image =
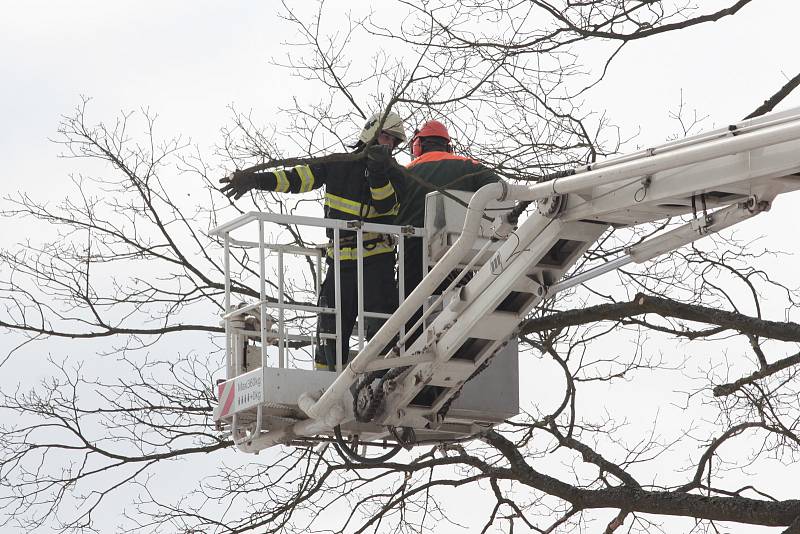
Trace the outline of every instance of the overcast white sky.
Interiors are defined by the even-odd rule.
[[[92,118],[111,121],[119,111],[147,107],[160,115],[160,127],[165,136],[180,134],[191,137],[204,150],[210,150],[227,118],[229,103],[243,110],[253,109],[263,118],[303,88],[267,62],[286,53],[278,44],[289,36],[286,26],[276,17],[274,2],[152,1],[120,2],[77,0],[68,2],[0,0],[0,196],[20,191],[57,199],[69,173],[81,170],[79,162],[56,159],[59,148],[50,142],[62,114],[70,114],[82,95],[93,97]],[[681,93],[689,106],[708,116],[707,128],[739,120],[800,71],[796,28],[800,15],[800,3],[795,0],[756,0],[731,19],[631,44],[612,65],[607,80],[587,96],[587,103],[623,127],[623,138],[641,131],[634,144],[655,145],[678,130],[667,114],[677,106]],[[797,194],[777,201],[773,212],[748,225],[751,235],[768,234],[769,243],[792,253],[799,252],[793,206],[799,199]],[[16,235],[0,235],[0,245],[28,237],[15,228]],[[777,108],[800,106],[800,90]],[[796,255],[787,267],[796,272],[800,262]]]
[[[229,115],[225,107],[231,103],[244,110],[253,109],[263,116],[303,89],[283,71],[267,64],[270,57],[282,58],[286,52],[278,44],[290,36],[286,24],[276,18],[273,2],[103,2],[84,0],[65,2],[28,1],[23,3],[3,0],[0,24],[0,114],[4,126],[0,132],[0,159],[4,178],[0,191],[31,190],[63,180],[65,170],[76,166],[73,162],[59,166],[55,157],[59,149],[46,140],[54,135],[60,114],[69,114],[81,95],[93,96],[92,116],[109,121],[118,111],[148,107],[159,114],[162,132],[187,134],[204,149],[217,140],[217,132]],[[637,143],[653,145],[675,131],[667,113],[676,107],[682,88],[687,104],[710,116],[709,125],[728,123],[746,114],[800,69],[792,38],[800,6],[792,0],[757,0],[732,19],[631,44],[612,65],[607,83],[601,84],[586,101],[595,109],[604,110],[628,134],[641,130]],[[800,104],[800,95],[793,95],[781,108]]]

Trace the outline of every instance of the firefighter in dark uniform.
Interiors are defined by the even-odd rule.
[[[406,140],[402,119],[395,113],[391,112],[386,115],[378,134],[382,114],[376,113],[367,121],[354,148],[356,153],[363,152],[365,157],[347,161],[329,160],[291,168],[256,172],[241,170],[220,181],[224,184],[221,191],[236,200],[252,189],[291,193],[303,193],[325,186],[324,209],[325,218],[383,224],[395,224],[403,183],[401,171],[393,164],[392,150]],[[340,243],[333,243],[333,229],[328,229],[327,234],[331,242],[327,251],[327,273],[320,292],[320,306],[334,307],[335,297],[334,245],[339,247],[341,262],[341,281],[342,363],[348,360],[349,342],[357,317],[357,245],[355,232],[340,231]],[[397,307],[398,296],[395,278],[395,244],[392,235],[364,232],[364,309],[371,312],[392,313]],[[315,358],[317,367],[335,370],[336,348],[333,340],[326,340]],[[325,333],[336,333],[335,314],[320,314],[319,331]],[[384,321],[374,319],[365,321],[367,339],[371,338]],[[375,144],[365,146],[375,138]]]
[[[396,224],[420,227],[424,226],[424,206],[426,194],[436,190],[451,189],[475,192],[483,186],[500,180],[497,175],[478,161],[452,153],[451,140],[447,129],[440,121],[432,120],[427,122],[416,132],[412,141],[412,154],[414,158],[407,166],[407,170],[414,175],[415,179],[405,181],[405,193],[401,199],[401,205]],[[427,271],[422,264],[423,252],[421,239],[417,238],[406,239],[404,255],[404,291],[406,297],[418,286]],[[410,327],[421,316],[419,310],[406,326]]]

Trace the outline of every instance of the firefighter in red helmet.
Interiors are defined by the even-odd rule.
[[[476,191],[485,185],[499,181],[499,177],[492,171],[476,160],[453,154],[450,135],[445,125],[436,120],[430,120],[422,125],[412,139],[411,146],[414,159],[407,165],[407,169],[414,175],[415,179],[406,181],[400,209],[396,224],[420,227],[424,225],[424,209],[425,195],[430,192],[445,189],[455,189],[465,191]],[[420,239],[407,239],[404,260],[404,288],[406,297],[417,287],[425,273],[422,263],[422,244]],[[414,323],[419,316],[418,312],[408,326]]]

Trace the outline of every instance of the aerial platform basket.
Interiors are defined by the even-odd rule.
[[[359,284],[363,283],[363,239],[364,232],[379,232],[395,236],[399,257],[403,258],[407,239],[420,239],[425,243],[436,241],[448,232],[457,234],[463,224],[465,206],[472,193],[449,191],[444,213],[437,193],[430,195],[430,202],[438,205],[437,224],[429,229],[372,224],[262,213],[248,213],[215,230],[225,240],[226,294],[228,313],[222,318],[226,328],[226,378],[217,384],[218,403],[213,416],[219,428],[230,431],[242,449],[254,434],[281,431],[294,422],[308,419],[298,404],[300,394],[325,391],[336,380],[338,373],[313,368],[312,357],[322,339],[337,340],[340,333],[300,333],[285,318],[288,312],[326,313],[337,314],[338,306],[325,307],[318,304],[324,260],[329,249],[326,245],[304,247],[268,243],[265,238],[269,225],[291,224],[307,228],[332,228],[335,242],[341,232],[356,232],[359,246]],[[439,441],[462,438],[491,427],[519,413],[517,343],[509,343],[497,354],[496,363],[465,386],[458,397],[448,407],[448,418],[434,428],[420,428],[416,434],[417,442]],[[306,256],[316,266],[311,303],[288,302],[284,297],[284,278],[279,276],[278,296],[271,301],[262,286],[264,296],[256,302],[233,304],[230,274],[231,254],[236,248],[257,250],[258,268],[262,282],[267,276],[267,254],[273,255],[279,274],[289,271],[287,257]],[[391,436],[384,426],[351,419],[339,427],[345,436],[357,435],[362,442],[379,441]],[[356,334],[358,347],[364,347],[364,321],[370,317],[386,319],[388,315],[369,311],[359,302],[359,320]],[[340,259],[333,253],[326,268],[336,270],[337,296],[340,291]],[[297,441],[323,441],[333,438],[332,428],[315,436],[297,436]],[[408,410],[430,411],[430,403],[409,404]],[[236,233],[249,230],[259,237],[249,240],[235,237]],[[493,208],[506,213],[514,204],[494,203]],[[303,350],[306,358],[292,358],[292,345]],[[482,231],[488,237],[492,226],[484,221]],[[403,301],[404,289],[401,282],[398,287],[398,300]],[[339,354],[337,367],[341,370],[343,357]],[[435,317],[432,309],[425,322]],[[473,262],[472,269],[480,267],[480,263]],[[400,261],[400,281],[404,264]],[[352,406],[352,395],[346,402]],[[429,261],[425,254],[424,265]]]
[[[514,415],[518,409],[518,373],[515,335],[519,325],[542,299],[632,262],[640,263],[767,211],[777,195],[800,188],[800,110],[789,110],[582,167],[533,185],[487,185],[469,199],[469,208],[463,208],[463,193],[434,194],[427,199],[425,229],[405,228],[250,213],[212,231],[225,241],[227,376],[218,386],[219,403],[213,415],[219,426],[230,431],[239,448],[252,452],[280,443],[304,443],[329,440],[338,430],[341,438],[359,437],[361,443],[410,442],[442,441],[469,437]],[[264,283],[267,249],[278,253],[278,271],[283,272],[283,254],[297,253],[315,257],[320,267],[323,249],[266,245],[264,225],[270,223],[333,227],[336,240],[340,231],[355,230],[363,244],[362,231],[377,231],[399,236],[398,253],[402,261],[405,239],[423,239],[432,264],[429,274],[390,317],[360,309],[358,351],[335,373],[294,368],[287,356],[287,346],[315,342],[307,333],[292,333],[284,314],[294,308],[310,313],[337,313],[312,304],[286,303],[281,280],[275,302],[268,300]],[[633,226],[685,215],[685,223],[628,248],[609,261],[572,272],[580,257],[610,228]],[[238,308],[231,307],[230,251],[233,246],[259,249],[260,300]],[[422,335],[414,340],[403,329],[415,310],[426,304]],[[368,343],[362,337],[365,317],[386,318],[386,323]],[[249,224],[259,225],[258,241],[235,240],[231,233]],[[454,271],[460,272],[441,295],[431,296]],[[261,360],[250,364],[252,350],[260,352]],[[536,208],[517,218],[531,200]],[[277,320],[270,322],[268,310],[277,311]],[[399,260],[400,282],[404,262]],[[399,435],[398,429],[414,429]]]

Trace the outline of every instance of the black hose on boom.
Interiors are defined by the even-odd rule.
[[[334,446],[338,453],[347,461],[353,461],[364,464],[370,465],[381,464],[391,459],[404,448],[403,444],[398,442],[386,453],[376,457],[367,457],[356,453],[357,441],[353,447],[345,441],[341,432],[341,428],[338,424],[334,429],[335,439]]]

